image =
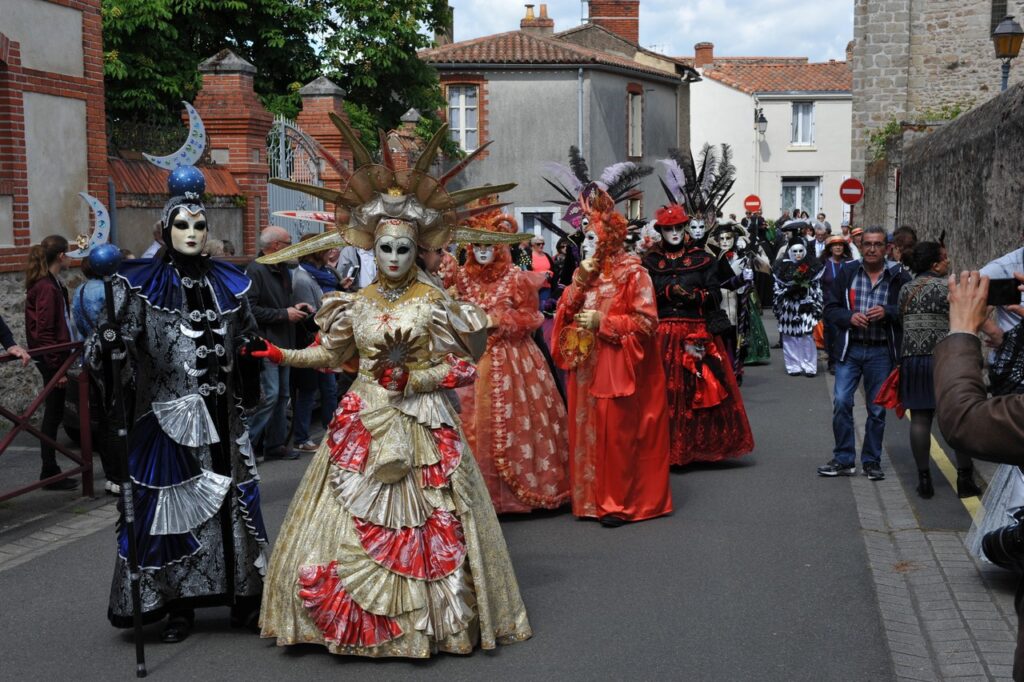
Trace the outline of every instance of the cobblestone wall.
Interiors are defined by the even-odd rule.
[[[965,2],[961,0],[855,0],[853,66],[853,128],[852,166],[854,175],[862,176],[870,162],[866,149],[868,132],[895,118],[918,123],[927,111],[958,103],[981,104],[999,93],[1000,65],[994,54],[990,37],[993,12],[992,2]],[[1024,70],[1016,68],[1011,71],[1010,84],[1024,80]],[[1007,3],[1010,14],[1017,10],[1016,3]]]
[[[922,238],[936,238],[944,229],[953,267],[957,269],[978,267],[997,256],[1021,246],[1024,229],[1024,85],[1015,85],[1002,96],[990,101],[937,130],[904,145],[900,197],[900,222],[914,226]]]

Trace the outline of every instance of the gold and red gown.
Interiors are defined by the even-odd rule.
[[[654,335],[658,322],[652,281],[637,256],[621,252],[611,257],[610,269],[582,291],[575,282],[563,291],[556,312],[552,337],[554,362],[568,370],[569,438],[573,514],[583,517],[615,516],[633,522],[672,512],[669,472],[668,414],[666,408],[665,377]],[[574,315],[582,309],[599,310],[602,316],[592,351],[575,369],[570,367],[571,359],[562,343],[563,331],[573,326]]]
[[[538,285],[541,279],[508,263],[498,262],[488,267],[477,266],[474,276],[462,268],[456,276],[458,298],[483,308],[497,325],[488,339],[486,352],[477,364],[478,377],[475,384],[458,389],[463,425],[469,445],[479,465],[496,511],[500,513],[525,513],[537,508],[557,508],[569,500],[568,438],[566,410],[544,356],[531,336],[544,322],[539,310]]]
[[[658,318],[657,337],[667,377],[671,465],[685,465],[695,461],[717,461],[741,456],[753,450],[754,442],[742,398],[729,357],[720,338],[708,333],[705,319],[707,311],[717,308],[720,285],[718,260],[702,248],[690,245],[670,254],[658,251],[648,253],[643,260],[656,289]],[[699,366],[683,347],[687,337],[706,335],[712,339],[706,344],[706,354]],[[677,285],[683,288],[684,296],[678,296],[671,288]]]
[[[342,399],[327,434],[298,487],[273,550],[266,578],[260,621],[263,637],[276,638],[278,645],[318,643],[334,653],[369,656],[428,657],[438,651],[467,654],[477,645],[485,649],[529,638],[532,633],[506,545],[482,477],[444,392],[472,381],[476,372],[469,362],[483,351],[487,319],[478,307],[457,302],[420,275],[397,300],[388,301],[374,283],[355,294],[328,293],[315,320],[321,329],[321,346],[283,351],[285,364],[304,367],[338,367],[358,351],[359,375]],[[399,330],[430,339],[427,358],[415,361],[405,391],[389,391],[379,384],[372,372],[374,352]]]

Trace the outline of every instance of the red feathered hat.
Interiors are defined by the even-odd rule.
[[[676,204],[669,205],[660,207],[655,214],[655,227],[663,227],[684,224],[690,221],[690,219],[682,205]]]

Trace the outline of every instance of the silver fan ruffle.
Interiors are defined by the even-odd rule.
[[[150,533],[154,535],[169,535],[186,533],[213,517],[218,511],[231,484],[231,477],[220,475],[208,470],[203,470],[201,474],[178,485],[160,489]]]
[[[153,411],[163,431],[175,442],[187,447],[199,447],[221,441],[214,422],[200,394],[190,394],[170,401],[152,403]]]

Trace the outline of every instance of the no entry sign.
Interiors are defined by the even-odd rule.
[[[744,206],[745,210],[753,212],[761,210],[761,199],[756,195],[752,194],[747,196],[744,200]]]
[[[855,178],[848,178],[840,184],[839,193],[841,201],[852,206],[860,201],[864,195],[864,187],[861,181]]]

